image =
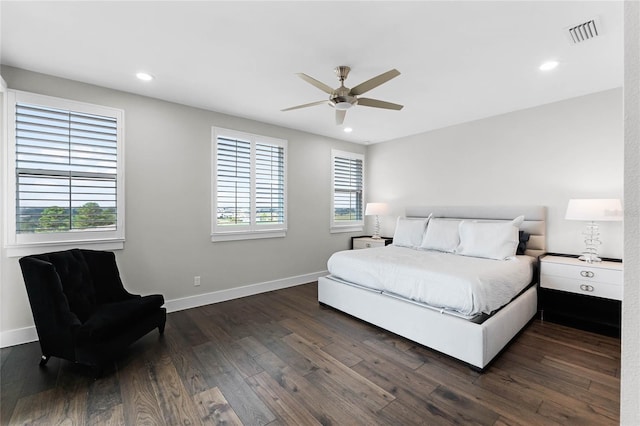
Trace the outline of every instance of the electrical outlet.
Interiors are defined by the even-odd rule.
[[[201,282],[201,277],[199,276],[195,276],[194,279],[194,286],[200,286]]]

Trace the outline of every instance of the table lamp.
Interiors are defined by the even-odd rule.
[[[381,239],[380,232],[380,221],[379,217],[382,215],[387,215],[389,212],[389,207],[387,203],[367,203],[365,211],[365,216],[375,216],[375,222],[374,233],[371,238],[377,239]]]
[[[598,246],[601,245],[599,228],[596,222],[607,221],[623,221],[622,205],[620,199],[570,199],[567,208],[565,219],[572,220],[589,221],[583,234],[585,237],[585,249],[579,259],[588,262],[586,263],[599,262],[602,260],[598,257]]]

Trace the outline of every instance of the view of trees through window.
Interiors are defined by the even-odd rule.
[[[16,190],[15,194],[16,234],[35,234],[89,231],[117,231],[118,210],[118,115],[105,110],[109,115],[96,114],[86,111],[73,110],[35,103],[15,102],[15,160]],[[101,107],[90,108],[101,111]]]
[[[362,209],[358,207],[351,208],[334,208],[334,219],[336,222],[345,221],[353,221],[362,220]],[[360,203],[359,201],[355,203]]]
[[[114,229],[116,225],[116,209],[113,207],[101,207],[98,203],[92,202],[88,202],[79,207],[74,208],[54,206],[44,207],[32,207],[20,208],[18,224],[18,233],[27,233],[64,232],[75,230],[100,230],[98,229],[110,230]]]

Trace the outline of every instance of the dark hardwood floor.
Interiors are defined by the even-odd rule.
[[[164,338],[154,331],[139,341],[97,380],[89,369],[53,357],[46,368],[38,368],[39,348],[36,342],[1,350],[1,423],[58,425],[137,424],[351,425],[470,424],[494,425],[565,424],[618,424],[619,415],[620,340],[535,320],[482,375],[464,364],[331,309],[317,305],[317,284],[311,284],[169,314]]]

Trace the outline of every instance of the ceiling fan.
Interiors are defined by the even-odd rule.
[[[335,72],[340,82],[340,87],[333,89],[329,86],[303,73],[297,73],[299,77],[328,94],[330,96],[328,101],[324,100],[296,106],[281,110],[286,111],[323,104],[327,104],[335,108],[336,112],[335,118],[337,126],[343,124],[346,113],[346,110],[356,105],[395,110],[400,110],[404,107],[401,105],[374,99],[357,97],[382,84],[401,74],[398,70],[393,69],[370,79],[350,89],[344,86],[344,82],[350,71],[350,67],[346,66],[339,66],[335,68]]]

